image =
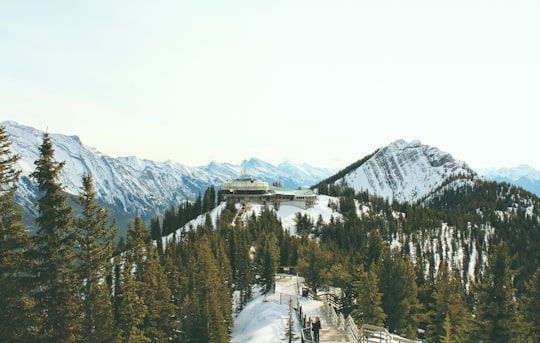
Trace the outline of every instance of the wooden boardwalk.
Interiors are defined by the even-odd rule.
[[[285,274],[278,274],[276,277],[275,290],[274,294],[268,296],[268,301],[277,302],[283,304],[288,304],[290,299],[300,312],[301,321],[305,321],[306,327],[316,316],[320,317],[322,328],[320,332],[320,343],[416,343],[416,341],[395,335],[391,334],[384,328],[365,324],[359,329],[350,317],[345,318],[340,314],[335,313],[333,305],[323,300],[314,300],[300,295],[303,284],[303,278],[296,276]],[[309,329],[305,329],[306,333],[303,343],[313,343],[310,339],[310,333]]]
[[[301,282],[298,277],[289,275],[278,275],[276,278],[276,285],[275,294],[268,298],[269,300],[278,301],[281,303],[287,303],[289,298],[285,295],[290,295],[294,296],[293,302],[296,304],[298,302],[302,308],[305,315],[312,319],[319,315],[322,325],[322,329],[320,332],[320,343],[344,343],[355,342],[351,336],[345,330],[341,329],[335,324],[331,320],[324,309],[324,303],[319,300],[314,300],[300,296],[300,286],[299,282]]]

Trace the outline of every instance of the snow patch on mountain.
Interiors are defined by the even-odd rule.
[[[343,184],[353,188],[357,191],[365,191],[385,198],[390,201],[415,202],[439,187],[449,178],[460,175],[469,175],[474,173],[466,163],[454,159],[451,155],[436,148],[421,144],[418,140],[407,142],[403,140],[398,140],[380,149],[370,158],[357,168],[336,181],[335,184]]]

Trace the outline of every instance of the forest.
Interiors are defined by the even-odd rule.
[[[227,202],[215,222],[208,213],[221,203],[214,188],[210,187],[193,202],[185,201],[168,209],[163,218],[153,218],[149,224],[134,216],[125,237],[118,237],[118,227],[106,208],[98,205],[91,174],[82,175],[82,186],[74,206],[57,179],[64,162],[56,162],[50,137],[45,132],[32,178],[39,188],[37,233],[30,235],[22,223],[22,214],[14,201],[19,171],[14,168],[19,156],[10,150],[10,141],[4,127],[0,127],[0,306],[0,342],[204,342],[227,343],[237,313],[252,299],[254,288],[271,293],[276,272],[283,266],[294,266],[313,290],[330,285],[343,289],[340,311],[361,323],[383,326],[393,332],[409,338],[421,338],[426,342],[540,342],[539,198],[509,184],[472,180],[449,180],[447,185],[416,204],[392,203],[367,193],[356,193],[350,188],[333,184],[318,185],[318,193],[333,196],[337,201],[329,204],[339,215],[327,222],[297,214],[295,235],[288,233],[270,206],[242,221],[235,219],[239,204]],[[205,216],[204,224],[193,227],[187,223],[201,215]]]

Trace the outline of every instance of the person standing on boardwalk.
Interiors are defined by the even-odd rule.
[[[313,339],[315,343],[319,343],[319,331],[322,330],[322,326],[320,321],[320,317],[318,315],[313,322],[312,324],[313,338]]]

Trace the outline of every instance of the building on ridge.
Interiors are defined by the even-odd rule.
[[[235,201],[243,203],[253,203],[270,204],[277,208],[281,205],[289,205],[298,207],[304,209],[314,206],[317,200],[317,195],[312,189],[303,189],[293,190],[277,186],[271,186],[266,182],[252,177],[243,173],[239,178],[232,180],[228,180],[222,183],[220,195],[223,200],[230,199],[235,199]]]

